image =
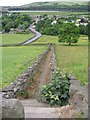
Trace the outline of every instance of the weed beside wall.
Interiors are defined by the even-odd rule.
[[[53,72],[52,77],[52,79],[50,83],[46,85],[43,86],[40,93],[42,102],[45,102],[50,104],[51,105],[58,105],[63,106],[67,104],[68,103],[69,93],[69,89],[70,83],[68,79],[67,75],[65,71],[60,69],[59,67],[57,70]]]

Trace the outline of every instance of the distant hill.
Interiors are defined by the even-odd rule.
[[[77,2],[66,2],[60,1],[62,2],[56,1],[58,2],[36,2],[24,5],[17,7],[10,7],[9,10],[41,10],[50,11],[48,10],[53,11],[87,11],[88,9],[88,2],[86,1],[87,2],[82,1],[81,3],[81,1]]]
[[[82,5],[87,5],[89,3],[86,1],[82,1],[84,2],[80,1],[79,2],[77,1],[72,1],[74,2],[70,1],[69,2],[67,1],[60,1],[62,2],[56,1],[52,1],[54,2],[36,2],[24,5],[20,6],[23,7],[36,6],[40,6],[44,5],[48,6],[46,5],[56,5],[54,4],[61,5],[63,4],[68,5],[73,5],[77,4]]]

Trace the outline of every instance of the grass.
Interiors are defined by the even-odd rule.
[[[78,43],[75,43],[71,45],[73,46],[68,46],[68,44],[64,43],[58,43],[58,37],[54,36],[46,36],[44,35],[35,42],[34,41],[34,45],[36,43],[55,43],[56,45],[55,51],[56,51],[57,66],[63,68],[65,68],[68,72],[72,71],[73,72],[76,77],[77,75],[77,79],[81,81],[83,85],[87,82],[88,82],[88,68],[87,70],[88,66],[88,37],[85,35],[80,35],[80,37]]]
[[[43,43],[58,43],[58,37],[56,36],[52,36],[44,35],[41,37],[36,41],[31,44],[37,44],[40,43],[38,44]]]
[[[2,48],[2,87],[4,87],[8,85],[12,82],[18,77],[20,73],[24,71],[27,67],[31,66],[42,52],[45,51],[45,48],[46,50],[47,46],[23,46],[21,47],[6,47]]]
[[[80,35],[79,42],[76,44],[80,45],[85,46],[83,45],[88,46],[88,36],[86,35]]]
[[[88,37],[84,35],[80,35],[79,42],[75,44],[72,44],[72,46],[68,46],[67,44],[62,43],[58,43],[58,37],[54,36],[49,36],[43,35],[43,36],[33,43],[31,44],[42,43],[54,43],[56,44],[55,51],[56,49],[56,53],[57,65],[61,67],[62,68],[66,68],[67,71],[72,71],[77,77],[77,79],[81,80],[83,85],[87,82],[88,78],[87,79],[88,70],[87,72],[88,64],[88,44]],[[2,86],[4,87],[8,85],[19,76],[20,73],[24,71],[27,67],[32,65],[35,60],[37,59],[38,55],[42,53],[46,48],[45,46],[23,46],[21,47],[6,47],[2,48]],[[20,38],[19,36],[21,36],[21,38],[26,40],[26,37],[24,36],[29,36],[30,39],[30,36],[25,34],[24,35],[20,34],[4,34],[2,35],[6,38],[6,43],[14,44],[14,42],[17,43]],[[5,44],[4,41],[5,39],[3,39],[3,44]],[[11,38],[13,38],[13,43]],[[18,37],[15,36],[18,35]],[[18,39],[18,40],[16,39],[17,37]],[[8,36],[10,35],[10,37]],[[14,37],[11,37],[12,36]]]
[[[55,49],[57,64],[58,68],[59,67],[67,69],[65,70],[69,72],[73,72],[73,73],[77,78],[79,80],[82,82],[82,85],[85,85],[86,82],[88,82],[88,46],[64,46],[56,45]]]
[[[88,48],[88,67],[90,67],[90,43],[89,41]]]
[[[43,43],[53,43],[63,45],[69,45],[65,43],[60,43],[58,42],[59,38],[56,36],[51,36],[43,35],[43,36],[38,39],[38,40],[31,44],[36,44],[40,43],[38,44]],[[78,43],[72,44],[74,46],[87,46],[88,44],[88,37],[85,35],[80,35],[80,37]]]
[[[63,16],[67,16],[72,15],[70,16],[75,15],[83,15],[81,16],[86,15],[88,16],[88,12],[71,12],[67,11],[69,12],[65,11],[61,11],[57,12],[59,11],[54,12],[56,11],[52,12],[54,11],[47,12],[39,11],[35,12],[37,11],[33,12],[29,11],[30,12],[21,12],[21,14],[35,15],[45,15],[43,14],[52,15],[56,15]]]
[[[23,42],[33,37],[35,34],[29,33],[31,34],[2,34],[2,44],[15,44]]]

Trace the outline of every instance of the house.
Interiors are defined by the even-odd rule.
[[[68,21],[64,21],[64,23],[68,23]]]
[[[77,19],[76,22],[78,25],[80,23],[81,19]]]
[[[34,25],[33,24],[32,29],[35,29],[37,27]]]
[[[34,19],[36,20],[36,23],[38,23],[40,19],[38,18]]]
[[[56,19],[55,22],[54,20],[51,24],[53,25],[57,23]]]
[[[76,23],[76,21],[75,20],[71,20],[72,23]]]
[[[44,18],[41,18],[41,20],[44,20]]]
[[[80,24],[75,23],[77,24],[74,25],[79,26]]]
[[[14,33],[14,28],[10,28],[10,29],[9,33],[12,34]]]
[[[85,22],[86,21],[90,20],[88,18],[84,18]]]
[[[17,27],[16,32],[21,33],[25,32],[23,31],[25,30],[19,29]]]
[[[11,16],[11,13],[7,13],[8,16]]]
[[[80,25],[88,26],[87,25],[89,24],[87,23],[80,23]]]

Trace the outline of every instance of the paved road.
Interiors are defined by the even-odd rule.
[[[32,38],[24,43],[24,45],[26,45],[30,43],[35,41],[42,36],[41,33],[38,32],[32,28],[32,26],[31,24],[29,29],[32,31],[32,32],[36,34],[37,35],[33,38]]]

